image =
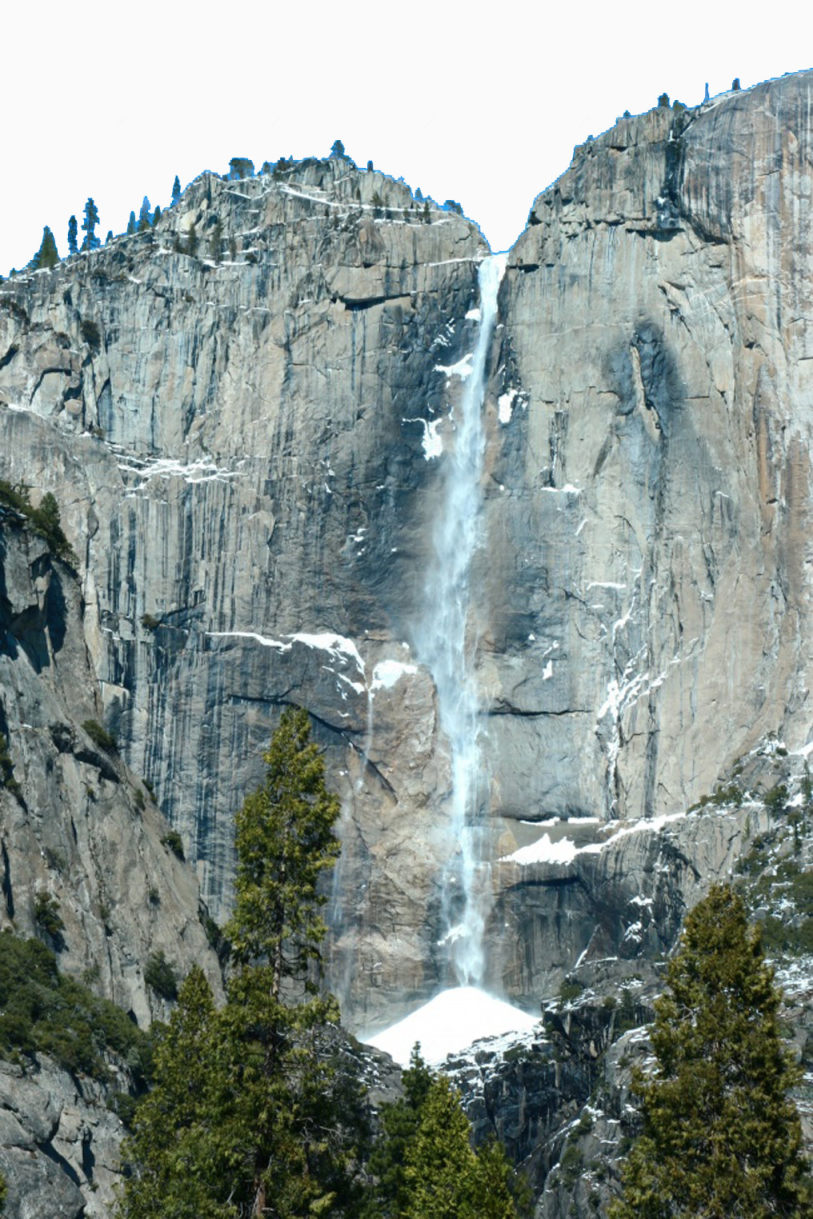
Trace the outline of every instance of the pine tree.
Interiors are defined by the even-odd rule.
[[[69,219],[68,226],[67,239],[69,255],[74,255],[78,252],[77,237],[77,221],[75,215],[71,215]]]
[[[179,991],[178,1004],[156,1045],[153,1068],[156,1086],[137,1107],[132,1136],[121,1147],[124,1160],[137,1167],[125,1181],[120,1200],[120,1214],[137,1219],[235,1219],[239,1211],[228,1200],[229,1179],[223,1175],[224,1153],[223,1136],[228,1086],[218,1049],[218,1025],[211,991],[200,967],[193,967]]]
[[[405,1219],[514,1219],[516,1212],[508,1185],[509,1167],[499,1146],[493,1143],[481,1159],[470,1146],[470,1126],[460,1104],[460,1099],[447,1078],[439,1076],[431,1085],[422,1108],[420,1125],[406,1152],[405,1175],[408,1191],[408,1203],[403,1213]]]
[[[381,1135],[369,1161],[369,1170],[375,1181],[362,1214],[363,1219],[514,1219],[516,1212],[511,1189],[511,1171],[502,1146],[493,1138],[476,1153],[470,1145],[471,1127],[461,1107],[459,1097],[446,1077],[436,1077],[423,1061],[417,1044],[403,1076],[404,1098],[381,1108]]]
[[[46,269],[58,265],[59,259],[56,243],[50,228],[46,226],[43,231],[42,241],[38,251],[28,266],[33,270]]]
[[[142,232],[149,230],[151,226],[151,206],[148,198],[145,194],[140,210],[137,231]]]
[[[127,235],[133,235],[137,230],[136,219],[134,210],[131,210],[128,221],[126,232]]]
[[[181,188],[178,175],[176,175],[173,184],[171,198],[171,206],[175,206],[180,201],[181,193]]]
[[[264,757],[267,772],[263,786],[247,797],[237,817],[235,842],[238,856],[234,911],[226,929],[237,971],[230,987],[228,1011],[232,1044],[239,1045],[240,1100],[247,1131],[253,1134],[251,1162],[246,1165],[251,1181],[252,1214],[261,1215],[271,1192],[279,1210],[281,1191],[287,1190],[284,1213],[298,1214],[297,1206],[327,1207],[331,1204],[308,1153],[309,1145],[318,1151],[324,1140],[304,1137],[314,1122],[313,1106],[329,1079],[312,1034],[320,1027],[339,1018],[334,999],[319,995],[309,969],[319,961],[319,946],[327,928],[318,912],[325,900],[318,887],[322,874],[336,860],[340,848],[333,829],[339,813],[339,801],[325,786],[323,758],[310,738],[309,716],[302,710],[286,709]]]
[[[203,975],[192,973],[180,990],[178,1008],[156,1056],[155,1087],[138,1111],[134,1136],[128,1148],[135,1172],[124,1190],[120,1213],[123,1219],[233,1219],[272,1214],[278,1219],[358,1213],[353,1174],[362,1129],[363,1105],[353,1078],[335,1069],[330,1023],[339,1019],[335,1000],[318,992],[319,946],[326,928],[318,912],[324,901],[318,884],[340,849],[333,830],[340,803],[325,787],[323,759],[311,738],[306,712],[285,711],[265,756],[266,776],[262,788],[248,796],[237,816],[235,909],[225,931],[232,944],[232,970],[225,1009],[215,1013]]]
[[[210,251],[212,260],[216,263],[219,263],[221,259],[223,235],[222,226],[219,218],[216,217],[210,233]]]
[[[759,932],[748,929],[743,901],[727,886],[715,886],[688,916],[680,946],[667,971],[668,992],[655,1003],[656,1016],[651,1038],[657,1065],[651,1078],[638,1077],[635,1086],[641,1102],[643,1130],[622,1171],[624,1197],[610,1209],[613,1219],[759,1219],[774,1215],[802,1219],[813,1200],[805,1173],[798,1114],[786,1094],[798,1075],[781,1040],[777,1015],[780,997],[762,953]]]
[[[365,1214],[371,1219],[383,1219],[402,1215],[409,1204],[410,1188],[407,1181],[405,1165],[407,1150],[414,1140],[421,1122],[422,1111],[433,1082],[433,1074],[420,1055],[420,1046],[416,1044],[412,1052],[409,1066],[403,1073],[402,1080],[404,1095],[397,1101],[383,1105],[380,1116],[381,1134],[370,1158],[369,1169],[376,1182]]]
[[[231,157],[229,164],[229,179],[234,180],[239,180],[254,177],[254,163],[250,158],[242,157]]]
[[[100,240],[96,237],[95,232],[96,227],[99,221],[99,214],[93,199],[89,197],[85,204],[83,222],[81,226],[86,235],[82,243],[82,250],[94,250],[100,246]]]

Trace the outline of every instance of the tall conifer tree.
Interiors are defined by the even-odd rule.
[[[50,228],[46,226],[43,231],[43,235],[40,247],[29,265],[32,270],[46,269],[58,265],[59,259],[56,243]]]
[[[225,930],[232,946],[232,970],[225,1009],[216,1013],[202,975],[193,971],[179,993],[179,1006],[156,1056],[155,1088],[139,1109],[129,1152],[134,1171],[124,1190],[120,1212],[124,1219],[245,1219],[268,1214],[280,1219],[357,1214],[352,1171],[362,1119],[361,1097],[352,1082],[333,1070],[330,1024],[339,1018],[335,1001],[318,988],[319,947],[326,928],[319,912],[324,900],[319,881],[338,856],[339,845],[333,830],[340,801],[326,789],[322,755],[311,740],[307,712],[287,709],[264,757],[267,772],[263,786],[246,798],[236,822],[237,866],[234,913]]]
[[[636,1077],[644,1128],[622,1171],[625,1197],[611,1208],[612,1219],[762,1219],[774,1215],[792,1219],[804,1219],[813,1201],[802,1155],[799,1116],[787,1094],[798,1075],[781,1040],[777,1013],[781,999],[762,955],[759,932],[748,928],[743,901],[727,886],[715,886],[688,916],[680,946],[667,971],[668,992],[655,1003],[656,1019],[650,1036],[658,1067],[650,1078]]]
[[[81,227],[85,233],[85,237],[82,243],[82,250],[94,250],[100,246],[100,239],[96,237],[95,230],[99,222],[99,215],[98,210],[92,197],[89,197],[85,204],[83,222]]]

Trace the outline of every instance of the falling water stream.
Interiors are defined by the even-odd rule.
[[[476,642],[470,612],[472,602],[471,563],[479,541],[485,437],[483,419],[487,356],[496,321],[498,292],[505,265],[504,254],[485,258],[479,267],[480,317],[477,340],[459,404],[454,408],[450,443],[448,432],[444,443],[442,499],[433,534],[433,559],[427,574],[425,610],[416,641],[420,659],[432,673],[436,687],[440,726],[448,741],[451,771],[451,835],[454,846],[442,880],[445,928],[442,941],[455,978],[459,985],[476,985],[482,981],[485,966],[483,940],[485,913],[478,873],[482,857],[481,843],[485,793],[479,741],[478,700],[473,667]]]

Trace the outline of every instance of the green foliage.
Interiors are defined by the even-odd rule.
[[[670,100],[668,94],[664,92],[658,98],[658,108],[669,108],[670,104]]]
[[[174,968],[166,958],[163,949],[150,955],[144,970],[144,980],[156,994],[168,1001],[174,1001],[178,995],[177,979]]]
[[[404,1096],[396,1102],[381,1107],[381,1136],[369,1160],[369,1170],[375,1181],[363,1212],[365,1219],[508,1219],[517,1214],[512,1196],[510,1167],[500,1144],[491,1139],[476,1154],[470,1144],[471,1127],[447,1078],[434,1076],[420,1055],[420,1047],[416,1045],[403,1076]]]
[[[161,838],[161,843],[174,853],[178,859],[182,861],[185,859],[183,844],[180,834],[175,830],[171,830]]]
[[[611,1219],[725,1219],[732,1217],[779,1215],[802,1219],[812,1199],[805,1174],[798,1114],[786,1094],[798,1076],[788,1053],[781,1043],[777,1014],[780,998],[762,954],[758,932],[748,930],[743,901],[727,886],[715,886],[688,916],[680,946],[667,971],[668,992],[655,1002],[656,1017],[651,1036],[657,1067],[648,1080],[638,1073],[633,1082],[641,1103],[643,1130],[623,1169],[624,1197],[610,1209]]]
[[[54,268],[59,262],[59,255],[53,234],[49,227],[45,226],[40,247],[29,264],[30,269],[35,270]]]
[[[61,933],[66,928],[59,912],[59,904],[53,896],[43,891],[38,891],[35,896],[34,903],[34,921],[38,930],[52,938],[61,947],[62,939]]]
[[[80,334],[83,341],[90,347],[93,352],[98,352],[101,347],[101,334],[97,323],[88,319],[84,319],[80,325]]]
[[[82,229],[86,233],[82,245],[82,250],[93,250],[99,247],[100,243],[99,238],[95,234],[95,230],[99,220],[99,215],[98,210],[92,197],[89,197],[85,204]]]
[[[141,624],[146,630],[155,631],[160,625],[160,619],[149,613],[145,613],[140,617]]]
[[[813,874],[792,858],[784,860],[754,885],[750,895],[752,904],[760,906],[768,903],[777,896],[784,905],[791,904],[795,909],[795,915],[788,917],[787,910],[783,918],[769,913],[762,923],[762,941],[765,948],[772,956],[782,955],[793,956],[813,953]],[[756,850],[756,840],[746,860],[746,864]],[[755,858],[760,859],[761,855],[757,853]]]
[[[733,804],[737,808],[741,807],[743,799],[742,789],[734,782],[726,785],[718,784],[711,795],[704,794],[697,802],[690,806],[689,812],[704,808],[709,805],[720,807]]]
[[[235,961],[250,969],[255,961],[267,961],[272,972],[272,997],[279,999],[284,978],[304,978],[309,960],[317,961],[326,926],[317,912],[326,900],[317,888],[323,872],[332,866],[341,850],[333,829],[340,810],[339,798],[325,788],[323,759],[315,743],[311,742],[307,712],[288,708],[284,713],[265,756],[266,774],[264,785],[247,797],[236,819],[235,843],[238,857],[235,908],[226,932],[232,942]]]
[[[222,223],[216,217],[210,233],[210,254],[212,259],[215,263],[219,263],[221,259],[223,236]]]
[[[4,1175],[0,1172],[0,1213],[2,1213],[5,1208],[5,1204],[7,1199],[7,1183]]]
[[[14,770],[13,761],[8,751],[8,744],[4,735],[0,732],[0,787],[11,792],[17,796],[20,792],[20,785],[14,776]]]
[[[117,750],[117,743],[114,737],[103,728],[97,721],[88,719],[82,723],[82,728],[96,745],[101,748],[110,753],[115,753]]]
[[[561,1180],[566,1187],[572,1188],[580,1177],[584,1166],[582,1153],[576,1141],[567,1141],[560,1163]]]
[[[772,815],[777,816],[783,812],[787,803],[788,795],[787,787],[783,784],[778,784],[769,790],[764,797],[764,803],[766,807]]]
[[[562,1004],[570,1004],[582,994],[584,987],[581,982],[574,978],[565,978],[560,985],[559,995],[559,999]]]
[[[75,255],[78,249],[77,240],[77,221],[75,216],[71,214],[68,224],[67,239],[69,255]]]
[[[187,253],[192,257],[196,256],[198,247],[198,237],[195,224],[194,223],[190,225],[187,236]]]
[[[106,1056],[111,1050],[127,1063],[137,1082],[141,1083],[149,1073],[151,1053],[150,1039],[114,1004],[95,995],[80,983],[59,973],[55,954],[38,939],[24,940],[5,930],[0,936],[0,1051],[7,1056],[47,1053],[68,1070],[82,1072],[102,1082],[110,1077]]]
[[[446,1078],[440,1075],[431,1084],[421,1109],[420,1122],[415,1136],[406,1149],[405,1170],[408,1198],[403,1219],[513,1219],[516,1213],[509,1186],[510,1168],[500,1147],[494,1143],[479,1157],[470,1146],[470,1125],[460,1105],[460,1098]]]
[[[402,1077],[404,1096],[396,1102],[383,1105],[380,1113],[381,1135],[370,1157],[369,1168],[377,1182],[370,1200],[370,1219],[402,1215],[409,1203],[410,1192],[406,1176],[406,1154],[417,1133],[423,1108],[433,1082],[433,1075],[421,1056],[417,1043],[412,1052],[409,1068],[405,1070]]]
[[[229,164],[229,178],[233,180],[240,180],[254,177],[254,162],[249,158],[243,157],[231,157]]]
[[[195,965],[184,982],[169,1024],[158,1033],[154,1055],[155,1088],[141,1101],[132,1120],[133,1135],[122,1147],[123,1158],[136,1166],[136,1172],[126,1179],[118,1213],[135,1219],[236,1219],[239,1210],[228,1202],[228,1183],[219,1179],[223,1158],[239,1153],[223,1134],[230,1105],[224,1066],[219,1057],[214,1002],[203,971]]]
[[[174,179],[171,196],[171,206],[175,206],[180,201],[181,193],[181,188],[178,175],[176,175]]]
[[[331,157],[345,157],[345,149],[342,141],[337,139],[332,144],[330,153]]]
[[[151,205],[148,197],[144,196],[140,210],[137,228],[138,233],[148,231],[151,227],[152,222]]]
[[[131,210],[128,221],[126,232],[127,235],[132,235],[136,233],[137,229],[137,224],[134,210]]]
[[[193,969],[180,991],[168,1032],[156,1051],[155,1088],[136,1114],[133,1138],[125,1151],[134,1169],[125,1186],[119,1214],[126,1219],[226,1219],[272,1213],[280,1218],[358,1213],[353,1171],[363,1133],[363,1104],[351,1075],[338,1069],[329,1024],[339,1016],[333,998],[318,994],[316,973],[325,926],[318,912],[324,901],[317,884],[339,851],[333,828],[339,809],[339,800],[325,789],[323,759],[311,740],[307,713],[287,709],[265,755],[266,775],[262,788],[248,796],[237,817],[236,842],[238,857],[234,913],[225,931],[234,946],[226,1007],[217,1013],[202,974]]]
[[[30,504],[29,488],[23,484],[13,485],[0,478],[0,504],[12,508],[26,518],[29,524],[38,535],[44,538],[50,549],[55,555],[71,565],[76,565],[76,557],[61,527],[59,508],[56,500],[51,492],[45,492],[37,509]]]

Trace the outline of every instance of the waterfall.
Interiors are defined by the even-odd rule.
[[[480,318],[477,340],[460,402],[452,413],[451,443],[448,430],[444,438],[442,498],[433,533],[433,557],[427,576],[424,614],[416,638],[419,657],[432,674],[436,687],[440,726],[448,741],[451,769],[451,837],[453,848],[442,879],[444,898],[444,945],[457,982],[463,986],[481,982],[484,970],[483,939],[485,912],[478,886],[478,865],[482,857],[481,843],[486,791],[479,746],[478,701],[473,669],[476,640],[472,635],[470,574],[473,556],[479,541],[485,437],[483,419],[486,361],[496,320],[498,291],[505,266],[504,254],[485,258],[479,267]]]

